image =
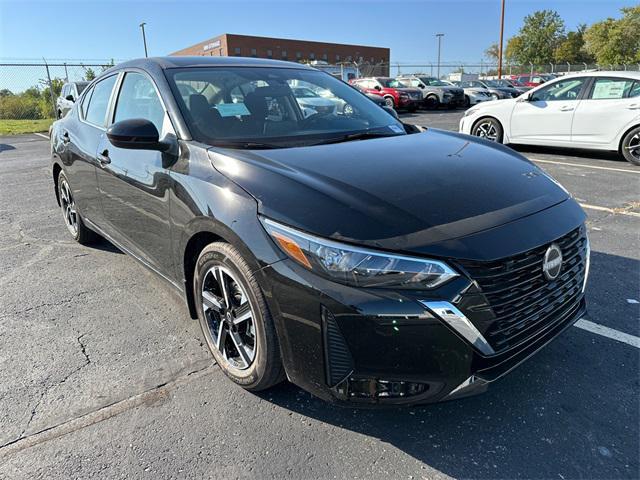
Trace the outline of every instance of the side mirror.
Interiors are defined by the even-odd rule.
[[[399,120],[399,117],[396,111],[396,110],[391,107],[385,105],[382,108],[395,118]]]
[[[75,100],[73,96],[74,95],[68,95],[64,98],[68,101],[75,102]]]
[[[377,85],[373,88],[376,90],[380,91],[381,89],[382,88],[378,85]]]
[[[421,89],[423,89],[426,87],[422,84],[420,84],[417,86]]]
[[[127,119],[115,123],[109,127],[106,134],[110,142],[115,146],[119,148],[130,149],[153,150],[164,152],[171,148],[171,143],[160,141],[158,131],[154,124],[146,119]]]

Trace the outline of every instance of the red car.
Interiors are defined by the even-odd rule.
[[[528,74],[512,75],[510,80],[518,86],[534,87],[551,80],[557,77],[551,75],[545,74],[536,74],[530,75]]]
[[[406,109],[412,112],[416,110],[422,101],[422,92],[418,89],[408,87],[397,80],[389,77],[370,77],[352,80],[351,83],[366,94],[371,94],[378,95],[383,97],[387,106],[398,109]]]

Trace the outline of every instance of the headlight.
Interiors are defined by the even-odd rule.
[[[463,117],[467,117],[467,116],[475,114],[478,110],[478,108],[470,108],[464,112]]]
[[[459,275],[443,262],[400,255],[394,255],[356,247],[320,238],[297,230],[265,218],[261,218],[262,224],[281,249],[291,258],[306,268],[317,274],[337,282],[358,287],[389,287],[419,289],[431,289],[437,287]]]

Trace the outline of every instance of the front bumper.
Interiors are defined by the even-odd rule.
[[[471,279],[461,276],[433,291],[420,292],[379,289],[359,289],[332,282],[316,275],[287,258],[262,270],[262,283],[267,285],[267,301],[278,331],[283,359],[288,378],[294,383],[325,400],[346,405],[418,404],[442,401],[483,392],[489,384],[509,372],[544,346],[585,314],[586,308],[582,294],[571,307],[560,316],[542,326],[517,345],[496,352],[482,345],[483,336],[477,337],[478,330],[459,328],[455,318],[446,318],[460,306],[468,316],[469,306],[460,297],[478,286]],[[554,214],[536,214],[528,223],[532,233],[538,222],[556,220],[570,214],[569,222],[581,222],[583,213],[566,204]],[[510,229],[499,228],[483,235],[481,243],[512,233]],[[553,240],[556,234],[546,230],[547,240]]]

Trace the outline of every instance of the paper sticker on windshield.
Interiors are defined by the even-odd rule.
[[[244,103],[223,103],[215,105],[215,107],[218,111],[222,117],[240,116],[251,115],[248,109]]]
[[[393,132],[398,133],[402,133],[403,131],[403,129],[397,125],[390,125],[388,126]]]

